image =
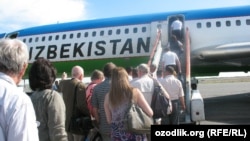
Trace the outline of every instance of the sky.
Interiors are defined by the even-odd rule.
[[[0,0],[0,33],[6,33],[25,28],[49,24],[69,22],[76,21],[96,19],[105,18],[134,15],[154,13],[174,11],[178,11],[209,8],[227,7],[243,5],[250,5],[250,0],[171,0],[173,1],[167,0]]]

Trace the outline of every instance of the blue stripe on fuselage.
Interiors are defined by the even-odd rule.
[[[1,33],[0,35],[0,39],[4,37],[5,35],[5,33]]]
[[[193,20],[204,19],[219,18],[230,17],[245,16],[249,16],[250,14],[250,6],[240,6],[238,7],[216,8],[215,9],[197,10],[186,11],[178,12],[179,11],[173,12],[159,13],[153,14],[149,14],[133,16],[119,17],[102,19],[94,20],[88,20],[84,21],[72,22],[56,24],[47,25],[43,26],[39,26],[31,28],[23,29],[24,30],[14,31],[19,33],[18,36],[22,36],[35,35],[42,34],[59,32],[72,31],[84,29],[88,29],[99,28],[117,26],[128,25],[143,24],[148,23],[154,21],[159,21],[166,20],[169,15],[183,15],[185,16],[185,20]]]

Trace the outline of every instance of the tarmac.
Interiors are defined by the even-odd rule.
[[[250,109],[249,111],[250,103],[250,76],[243,76],[241,77],[227,77],[201,78],[199,79],[198,88],[202,96],[204,101],[205,115],[205,121],[200,122],[201,125],[250,125]]]

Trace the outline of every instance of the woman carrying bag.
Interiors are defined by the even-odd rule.
[[[153,117],[153,112],[150,106],[146,101],[143,95],[139,90],[139,89],[131,87],[128,79],[128,75],[125,69],[121,67],[118,67],[112,70],[111,85],[110,92],[106,95],[104,103],[104,105],[107,121],[111,126],[111,139],[117,141],[122,140],[147,141],[147,138],[146,133],[137,133],[130,131],[126,130],[126,122],[124,119],[127,113],[125,112],[127,111],[131,101],[132,101],[138,105],[149,117]]]

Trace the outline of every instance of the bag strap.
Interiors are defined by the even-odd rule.
[[[75,106],[76,100],[76,94],[78,93],[76,93],[78,86],[80,83],[79,81],[75,87],[74,94],[73,108],[72,112],[73,110],[71,117],[72,119],[74,112],[75,114],[75,108],[76,104]],[[68,131],[70,131],[70,126],[68,126]]]
[[[77,105],[76,97],[77,93],[77,89],[80,84],[80,83],[79,81],[75,87],[74,94],[73,110],[73,114],[75,112],[75,108]]]

